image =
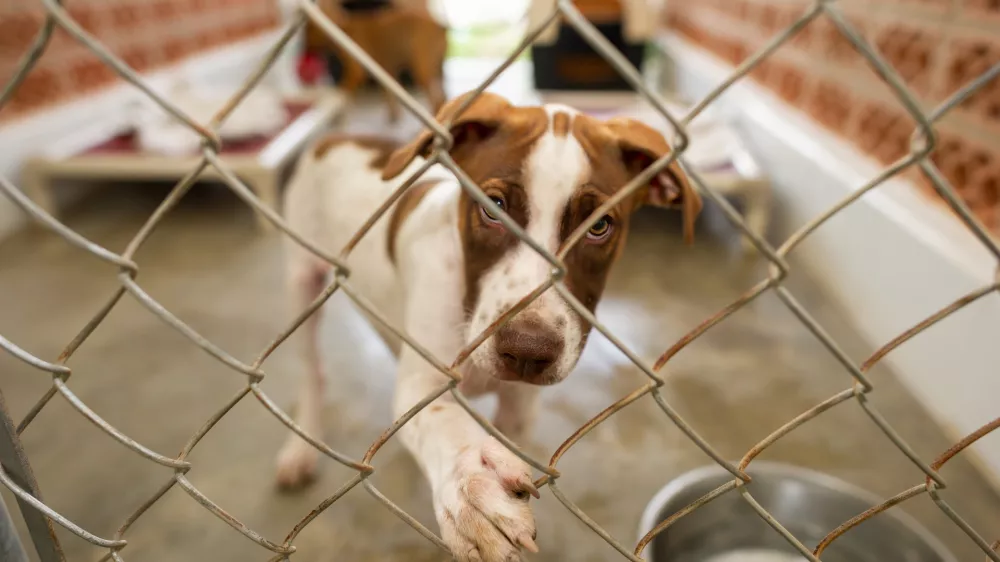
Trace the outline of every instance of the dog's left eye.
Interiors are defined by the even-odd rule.
[[[498,216],[484,206],[480,206],[482,216],[487,222],[499,224],[500,220]],[[490,199],[502,210],[506,211],[505,200],[499,196],[490,196]]]
[[[590,240],[595,241],[605,240],[612,230],[612,219],[608,216],[604,216],[595,223],[588,231],[587,236]]]

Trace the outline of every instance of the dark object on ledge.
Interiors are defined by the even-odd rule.
[[[541,90],[576,90],[631,91],[631,87],[619,74],[616,69],[591,47],[575,29],[567,25],[560,25],[558,39],[551,45],[536,44],[532,46],[535,87]],[[629,43],[624,38],[622,21],[595,22],[595,26],[641,73],[646,49],[646,42]]]

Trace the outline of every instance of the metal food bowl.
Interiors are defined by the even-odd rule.
[[[768,561],[807,560],[761,518],[737,490],[731,490],[679,519],[652,540],[641,555],[649,562],[711,562],[715,560]],[[824,474],[791,466],[755,461],[747,471],[753,481],[746,487],[752,497],[808,548],[813,549],[831,530],[884,500],[872,494]],[[852,529],[832,543],[822,554],[822,562],[956,562],[955,558],[926,530],[898,509],[890,509]],[[711,466],[688,472],[666,485],[652,500],[642,515],[640,538],[665,519],[733,478],[723,467]]]

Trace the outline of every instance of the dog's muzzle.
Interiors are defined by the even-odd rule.
[[[494,333],[496,360],[498,371],[497,379],[508,381],[517,381],[539,385],[547,385],[556,382],[557,378],[554,372],[565,347],[563,337],[557,332],[538,321],[518,321],[516,318]]]

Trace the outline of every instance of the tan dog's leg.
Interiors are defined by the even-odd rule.
[[[345,52],[341,51],[339,55],[342,62],[343,70],[340,88],[344,95],[344,104],[347,108],[356,101],[356,95],[358,90],[365,82],[367,78],[367,73],[362,65]],[[347,114],[346,110],[337,113],[341,118]]]
[[[436,113],[445,102],[445,98],[441,80],[437,75],[438,71],[421,59],[425,57],[418,57],[414,62],[413,74],[415,83],[426,95],[432,111]]]
[[[306,368],[305,377],[301,384],[295,421],[310,437],[320,439],[322,430],[321,421],[324,397],[325,382],[318,342],[321,308],[308,317],[295,337],[302,339]],[[291,433],[278,455],[276,480],[279,486],[286,488],[297,488],[310,482],[315,477],[318,461],[319,451],[296,434]],[[327,268],[322,265],[312,265],[291,275],[289,291],[294,295],[292,301],[296,311],[304,310],[323,291]]]
[[[421,22],[420,32],[416,34],[420,48],[414,49],[411,58],[411,65],[415,83],[426,95],[432,110],[436,113],[446,101],[443,86],[443,71],[444,61],[447,49],[447,32],[435,23]]]
[[[445,102],[445,94],[443,89],[442,80],[439,78],[433,78],[427,84],[423,86],[424,91],[425,91],[432,110],[436,113]]]
[[[397,124],[401,117],[401,103],[398,98],[387,89],[383,87],[382,90],[388,110],[388,120],[390,124]]]

